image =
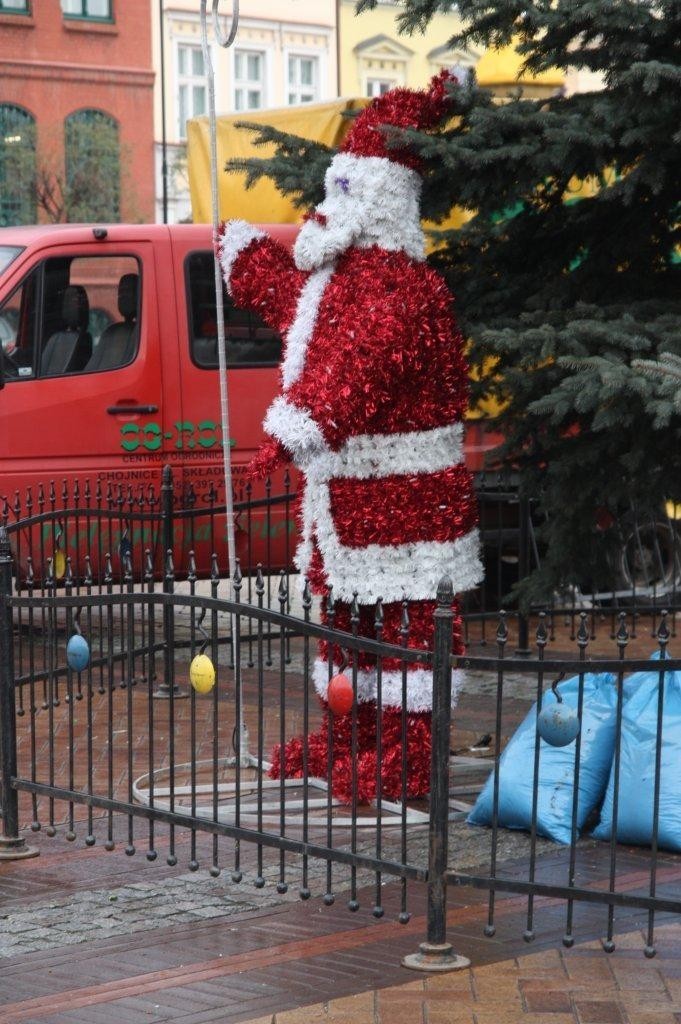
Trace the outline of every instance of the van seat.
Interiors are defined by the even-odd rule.
[[[62,304],[62,319],[65,327],[50,336],[42,353],[40,369],[42,376],[51,376],[77,372],[85,367],[92,355],[92,338],[87,329],[89,318],[89,303],[85,289],[79,285],[70,285],[64,289]]]
[[[118,308],[123,321],[110,324],[103,332],[86,367],[86,372],[92,372],[120,367],[130,362],[134,355],[139,337],[138,309],[139,274],[129,273],[120,278],[118,290]]]

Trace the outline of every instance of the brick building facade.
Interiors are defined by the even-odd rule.
[[[153,82],[150,4],[141,0],[0,0],[0,225],[51,220],[103,220],[154,221],[154,169]],[[36,199],[36,191],[47,201],[51,190],[52,213],[48,213]]]

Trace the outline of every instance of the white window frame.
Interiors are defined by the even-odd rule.
[[[231,56],[231,108],[233,112],[246,115],[249,111],[262,110],[268,106],[268,97],[270,93],[269,82],[270,55],[267,49],[254,46],[243,45],[230,50]],[[260,57],[262,64],[262,72],[259,84],[246,79],[236,79],[236,61],[237,53],[246,56],[252,55]],[[259,107],[252,107],[244,106],[238,110],[236,100],[237,90],[241,89],[247,91],[251,85],[259,87],[261,97],[261,103]]]
[[[199,85],[204,89],[204,107],[203,114],[207,113],[208,107],[207,82],[205,75],[198,76],[180,72],[180,49],[197,50],[203,55],[201,46],[196,41],[177,37],[175,41],[175,95],[177,116],[176,120],[178,133],[177,138],[182,141],[186,141],[186,121],[182,123],[181,112],[180,92],[182,87],[187,87],[189,98],[188,108],[189,112],[188,120],[198,115],[194,108],[193,88]]]
[[[283,97],[283,103],[288,106],[288,96],[289,86],[288,79],[289,57],[314,58],[317,62],[317,83],[316,98],[313,102],[322,102],[336,97],[335,85],[329,82],[329,61],[331,55],[329,49],[317,46],[289,45],[282,50],[282,73],[284,90]]]
[[[374,92],[370,87],[373,84],[379,85],[385,83],[388,87],[387,91],[396,87],[400,84],[397,80],[386,76],[375,76],[367,76],[364,93],[368,97],[375,98],[385,94],[379,90]]]
[[[286,106],[306,105],[320,101],[322,94],[322,79],[323,69],[321,52],[314,50],[286,50],[284,55],[285,93]],[[311,89],[298,82],[294,85],[290,84],[289,77],[290,61],[310,60],[314,63],[316,79]],[[313,91],[313,99],[304,101],[298,98],[292,102],[289,94],[293,92],[299,97],[303,91]]]

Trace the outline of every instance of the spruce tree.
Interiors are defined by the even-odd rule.
[[[632,517],[659,516],[666,499],[681,499],[681,404],[672,390],[677,376],[656,373],[636,360],[654,363],[662,353],[676,375],[681,347],[681,9],[678,0],[458,0],[463,29],[451,45],[517,46],[528,71],[583,69],[602,74],[603,90],[541,99],[526,99],[519,88],[501,102],[477,87],[473,78],[452,88],[454,117],[436,133],[403,132],[394,144],[408,142],[425,158],[424,216],[441,220],[454,204],[467,209],[471,219],[458,231],[440,232],[432,259],[445,275],[456,297],[459,320],[469,341],[475,398],[494,398],[503,409],[488,425],[506,438],[495,459],[518,469],[521,491],[533,501],[539,526],[542,566],[521,589],[524,600],[542,600],[565,585],[602,586],[614,583],[612,565]],[[279,139],[275,158],[248,164],[254,179],[265,173],[305,205],[321,198],[323,172],[332,154],[289,136]],[[399,29],[408,33],[422,30],[436,12],[452,6],[443,0],[400,0]],[[375,6],[379,0],[360,0],[357,13]],[[273,136],[259,127],[263,141]]]

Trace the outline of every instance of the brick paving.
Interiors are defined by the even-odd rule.
[[[642,935],[636,931],[618,936],[619,951],[607,958],[597,942],[585,943],[570,949],[551,949],[473,967],[459,972],[421,978],[401,984],[259,1017],[248,1024],[392,1024],[679,1024],[681,1019],[681,924],[660,927],[657,958],[645,961],[640,954]]]

